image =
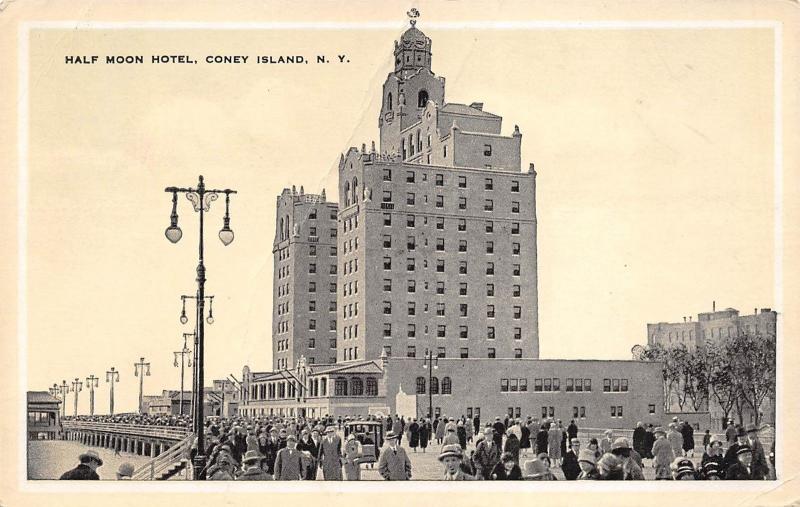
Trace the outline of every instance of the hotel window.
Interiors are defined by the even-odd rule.
[[[337,291],[337,283],[333,282],[331,282],[329,288],[329,292],[335,294]]]
[[[465,176],[458,176],[458,187],[461,188],[466,188],[467,186],[467,181]]]
[[[487,339],[493,340],[494,338],[495,340],[495,328],[490,326],[491,327],[487,327]]]
[[[347,396],[347,383],[346,379],[342,378],[335,379],[334,388],[335,396]]]
[[[391,214],[383,214],[383,225],[386,226],[391,226],[392,224],[392,218]]]
[[[520,379],[519,380],[519,391],[522,392],[527,392],[527,380],[526,378],[522,378]]]
[[[591,386],[591,379],[584,379],[584,391],[589,392],[591,392],[592,391]]]
[[[439,316],[445,316],[445,303],[436,303],[436,315]]]
[[[486,233],[493,233],[494,227],[493,221],[486,221],[485,223],[485,227]]]
[[[383,191],[382,196],[382,201],[386,203],[388,203],[392,202],[392,192],[390,191]]]
[[[518,348],[514,349],[514,356],[517,360],[518,359],[522,358],[522,350],[521,348]]]
[[[518,392],[519,388],[519,383],[518,379],[510,379],[510,391],[513,392]]]
[[[493,254],[494,252],[494,245],[493,241],[487,241],[486,244],[486,253],[489,254]]]
[[[500,391],[503,392],[508,392],[509,390],[509,379],[501,379]]]
[[[575,378],[575,391],[578,392],[582,392],[583,390],[583,382],[581,378],[577,378],[576,380]]]
[[[441,281],[437,281],[439,282],[436,282],[436,294],[439,295],[444,295],[445,293],[445,282]]]
[[[310,246],[309,247],[309,256],[317,256],[316,245],[312,245]]]
[[[620,390],[620,383],[619,379],[612,379],[612,391],[615,392],[619,392]]]
[[[611,380],[609,379],[604,379],[603,384],[603,392],[611,392]]]
[[[383,291],[386,292],[391,292],[392,288],[392,280],[390,279],[383,279]]]
[[[560,391],[560,379],[558,378],[553,378],[553,391]]]
[[[534,381],[534,392],[542,392],[542,379],[540,378],[536,378]]]
[[[317,236],[317,228],[312,226],[313,227],[309,227],[309,236]]]
[[[512,243],[512,255],[519,255],[520,253],[520,243]]]
[[[542,406],[542,418],[547,418],[548,411],[548,407],[544,406]]]
[[[544,379],[543,380],[543,390],[547,392],[552,391],[552,379],[550,378],[546,378]]]
[[[466,296],[468,291],[468,284],[465,282],[461,282],[463,283],[459,283],[459,295],[464,296]]]
[[[438,347],[437,350],[437,357],[440,358],[445,358],[446,356],[446,351],[445,347]]]
[[[445,376],[442,380],[441,385],[441,394],[444,395],[448,395],[452,394],[452,381],[450,377],[449,376]]]
[[[407,239],[407,250],[410,251],[414,251],[415,249],[415,237],[413,236],[408,236]]]
[[[467,317],[468,315],[468,305],[463,303],[459,305],[459,310],[461,318],[462,317]]]
[[[331,331],[335,331],[337,326],[336,325],[336,320],[333,320],[329,321],[329,330]]]
[[[415,173],[412,171],[407,171],[406,180],[407,183],[414,183],[415,181]]]
[[[513,285],[512,288],[512,296],[515,297],[520,297],[521,292],[521,288],[520,285]]]
[[[407,283],[407,292],[410,293],[415,293],[416,288],[416,284],[415,280],[408,280]]]
[[[621,391],[623,392],[627,392],[628,390],[628,380],[626,379],[621,379]]]
[[[512,272],[513,276],[520,276],[521,270],[520,265],[518,264],[513,264],[512,267]]]
[[[437,337],[440,338],[445,338],[446,336],[446,326],[444,325],[437,325]]]
[[[511,231],[512,234],[517,235],[520,233],[520,228],[519,223],[512,222]]]
[[[486,271],[486,275],[494,275],[494,263],[492,262],[488,262],[487,264]]]
[[[309,322],[308,329],[311,330],[316,330],[316,320],[314,319],[310,319]]]
[[[392,173],[391,169],[385,169],[387,168],[383,169],[383,181],[392,181]]]
[[[308,288],[308,292],[311,293],[315,293],[316,291],[316,283],[314,282],[309,282]]]
[[[522,339],[522,335],[521,328],[514,328],[514,332],[513,336],[514,340],[520,340]]]
[[[444,178],[443,174],[436,174],[435,177],[435,186],[443,186],[444,184]],[[446,146],[445,148],[445,158],[446,156]]]
[[[439,230],[444,230],[445,228],[445,219],[442,217],[437,217],[436,220],[436,229]]]
[[[314,300],[310,300],[309,303],[309,312],[315,312],[316,310],[316,301]]]
[[[467,252],[467,241],[465,240],[459,240],[459,244],[458,251],[464,253],[462,252]]]
[[[384,301],[383,304],[383,314],[386,314],[391,315],[392,311],[391,302],[389,301]]]
[[[410,316],[414,316],[415,314],[415,302],[408,302],[407,313]]]
[[[519,181],[517,180],[512,180],[511,183],[511,192],[519,192]]]
[[[648,407],[648,413],[651,414],[655,414],[655,404],[649,404]]]
[[[493,179],[491,178],[486,178],[485,181],[485,190],[493,190]]]
[[[469,357],[469,353],[468,348],[460,348],[459,352],[460,354],[460,358],[464,359]]]
[[[436,271],[440,273],[446,272],[445,271],[445,263],[444,259],[437,259],[436,266]]]
[[[311,209],[308,216],[309,220],[316,220],[317,218],[317,210],[315,209]]]
[[[485,144],[484,147],[484,151],[483,149],[484,156],[491,156],[492,154],[492,146],[489,144]]]
[[[415,194],[413,193],[407,193],[407,205],[414,205],[415,203]]]
[[[436,238],[436,251],[444,251],[445,249],[445,242],[444,238]]]
[[[383,326],[383,336],[386,337],[391,337],[391,323],[384,323]]]
[[[466,210],[467,208],[467,199],[464,197],[459,197],[458,202],[458,209],[462,210]]]
[[[585,406],[581,406],[580,409],[580,413],[579,417],[582,418],[586,418],[586,408]]]
[[[329,348],[334,349],[335,349],[337,345],[337,341],[336,338],[331,338],[329,341]]]
[[[520,209],[520,207],[519,202],[515,201],[512,201],[511,210],[512,213],[519,213]]]
[[[425,377],[416,377],[416,394],[426,394],[426,381]]]
[[[464,219],[459,219],[458,222],[457,230],[460,232],[462,232],[466,231],[466,220]]]
[[[328,274],[337,274],[337,265],[335,264],[331,264],[330,269],[330,273]],[[356,263],[356,272],[357,270],[357,261]]]
[[[443,208],[444,206],[444,196],[440,195],[436,195],[435,203],[435,207],[438,208]]]
[[[336,256],[337,254],[337,247],[335,246],[331,246],[330,249],[330,256]],[[357,250],[358,242],[356,237],[355,244]]]
[[[415,338],[416,334],[416,328],[415,324],[408,324],[407,327],[407,337],[411,338]]]
[[[410,358],[415,358],[416,356],[416,348],[414,345],[411,345],[407,346],[407,357]]]
[[[415,271],[415,259],[413,258],[407,258],[407,271],[411,272]]]
[[[521,317],[521,307],[519,306],[514,306],[513,309],[513,318],[516,319],[520,319]]]
[[[487,284],[486,287],[486,294],[488,297],[492,297],[495,295],[495,291],[494,284]]]
[[[467,262],[465,261],[459,261],[459,274],[467,274]]]
[[[493,305],[487,305],[487,317],[490,318],[494,318],[495,316],[495,306]]]
[[[415,226],[415,216],[413,215],[407,215],[407,227],[410,228],[414,228]]]
[[[315,339],[313,338],[309,338],[308,343],[308,348],[313,349],[315,348]]]
[[[459,329],[459,335],[461,339],[467,339],[468,337],[468,327],[466,326],[460,326]]]
[[[487,358],[496,358],[496,349],[491,347],[487,349]]]
[[[485,200],[484,209],[486,211],[493,211],[493,200],[489,199],[487,199]]]

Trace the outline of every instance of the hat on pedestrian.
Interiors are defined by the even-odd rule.
[[[529,479],[538,478],[548,474],[549,472],[547,465],[537,459],[538,460],[529,460],[524,463],[523,468],[524,466],[523,473],[524,477]]]
[[[287,441],[297,441],[297,437],[293,434],[288,434],[286,438]]]
[[[628,440],[624,437],[617,438],[612,444],[611,449],[612,454],[617,450],[622,450],[631,449]]]
[[[450,456],[455,457],[461,458],[463,456],[462,451],[460,445],[456,444],[449,444],[444,446],[443,446],[442,450],[438,458],[440,462],[445,458]]]
[[[576,444],[580,444],[580,440],[577,438],[572,438],[570,441],[570,442],[572,445]]]
[[[449,422],[445,427],[445,431],[449,432],[452,431],[456,431],[457,428],[455,424],[451,422]]]
[[[675,478],[678,479],[686,475],[694,475],[695,471],[694,466],[691,460],[683,458],[676,459],[675,474]]]
[[[400,438],[400,435],[397,434],[392,431],[388,431],[384,437],[384,440],[391,440]]]
[[[496,416],[495,419],[495,421],[500,421],[500,417],[498,416]]]
[[[246,464],[247,463],[257,462],[264,458],[258,451],[254,450],[248,450],[244,455],[242,459],[242,463]]]
[[[118,477],[132,477],[134,473],[134,466],[128,462],[123,462],[119,467],[117,473]]]
[[[609,429],[608,429],[604,431],[604,434],[608,436],[609,435],[613,434],[613,430]]]
[[[720,471],[720,464],[713,460],[710,460],[703,466],[703,470],[707,478],[708,477],[719,477]]]
[[[757,432],[758,430],[757,426],[753,423],[748,423],[745,428],[746,433],[748,433]]]
[[[92,460],[96,461],[99,467],[103,465],[103,461],[95,450],[89,450],[79,455],[79,461],[82,463]]]
[[[596,463],[596,457],[594,451],[588,449],[584,449],[579,452],[578,462],[584,461],[590,463],[594,466]]]
[[[742,445],[736,452],[737,456],[743,454],[752,452],[751,448],[747,445]]]
[[[675,415],[672,419],[672,421],[676,422],[678,421],[678,417],[676,416]]]
[[[660,433],[666,435],[666,431],[665,430],[662,426],[657,426],[653,431],[653,433],[656,434]]]
[[[332,426],[327,426],[325,429],[325,433],[333,433],[335,432],[335,428]]]
[[[739,437],[746,437],[746,432],[745,430],[741,425],[737,426],[737,431],[736,436]]]
[[[721,435],[715,434],[710,437],[709,444],[709,446],[713,446],[716,442],[717,443],[723,444],[725,441]]]

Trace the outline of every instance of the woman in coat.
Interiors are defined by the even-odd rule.
[[[419,423],[414,418],[408,427],[408,437],[409,445],[416,453],[416,449],[419,445]]]
[[[552,424],[548,432],[548,453],[552,466],[560,466],[562,434],[562,431],[554,424]]]
[[[457,435],[459,442],[460,448],[461,446],[462,451],[466,449],[467,438],[466,435],[466,429],[464,425],[463,421],[459,421],[457,427]]]
[[[438,420],[437,418],[438,423],[435,428],[435,437],[437,441],[437,444],[441,444],[445,436],[445,432],[446,422],[443,420]]]
[[[543,423],[540,429],[537,434],[536,441],[536,454],[546,453],[548,448],[548,423]]]
[[[523,450],[529,449],[531,446],[530,438],[531,434],[527,424],[526,425],[522,425],[521,429],[520,448]]]
[[[429,421],[424,420],[420,426],[419,435],[419,444],[421,449],[424,454],[425,452],[430,438],[431,430],[431,426]]]
[[[520,442],[515,433],[511,432],[508,433],[504,447],[504,452],[509,454],[512,458],[514,463],[519,466],[520,454]],[[502,456],[501,459],[502,462]]]

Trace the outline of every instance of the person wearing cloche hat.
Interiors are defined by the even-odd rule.
[[[529,460],[523,463],[523,480],[529,480],[546,481],[557,480],[555,476],[552,473],[549,464],[549,455],[547,461],[540,459]]]
[[[627,438],[621,437],[612,442],[611,453],[621,459],[622,464],[624,480],[644,480],[645,478],[642,469],[641,458],[635,450],[631,449]]]
[[[474,477],[464,472],[461,468],[461,464],[463,460],[463,454],[460,445],[454,444],[444,445],[438,459],[443,465],[444,469],[443,474],[443,480],[450,481],[461,481],[474,480]]]
[[[99,480],[99,476],[96,471],[99,467],[103,465],[103,461],[95,450],[89,450],[79,455],[79,464],[74,468],[64,473],[60,478],[60,480]]]
[[[249,450],[243,455],[242,462],[245,471],[235,480],[240,481],[271,481],[272,477],[263,470],[261,466],[261,463],[264,458],[257,450]]]
[[[596,469],[596,459],[595,452],[590,449],[582,449],[578,455],[578,464],[581,471],[578,480],[599,480],[599,475]]]
[[[117,480],[131,480],[135,470],[133,465],[129,462],[125,462],[120,465],[116,474]]]
[[[652,451],[653,457],[653,464],[656,470],[655,480],[672,480],[672,475],[670,469],[670,465],[676,457],[674,453],[673,448],[669,441],[666,437],[666,433],[663,427],[659,426],[654,429],[654,433],[656,440],[653,445]]]
[[[705,449],[698,472],[700,472],[702,478],[708,480],[715,480],[723,478],[724,461],[723,456],[723,449],[724,437],[720,435],[715,434],[710,436],[708,444]],[[709,474],[710,471],[714,473]]]
[[[411,462],[403,448],[399,444],[400,435],[392,431],[388,431],[384,438],[387,445],[381,452],[378,462],[378,470],[381,476],[387,481],[407,480],[411,479],[412,473],[412,467]]]

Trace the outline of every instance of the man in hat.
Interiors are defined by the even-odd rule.
[[[636,423],[636,427],[633,432],[632,438],[633,448],[640,456],[644,457],[646,456],[645,447],[645,440],[647,431],[644,427],[642,422],[640,421]]]
[[[97,452],[93,450],[89,450],[79,455],[79,464],[74,468],[64,473],[60,478],[60,480],[99,480],[99,476],[95,471],[103,464],[103,460],[99,456]]]
[[[342,463],[343,459],[341,439],[336,435],[334,426],[328,426],[325,431],[325,436],[322,441],[320,448],[319,459],[320,466],[322,469],[324,480],[342,480]]]
[[[622,462],[623,476],[623,480],[645,480],[641,465],[641,458],[636,451],[630,448],[627,438],[621,437],[612,442],[611,453],[619,458]],[[635,452],[636,457],[633,456]]]
[[[499,417],[496,417],[493,426],[494,433],[493,436],[495,443],[499,449],[502,445],[502,440],[504,435],[506,431],[506,427]]]
[[[116,474],[117,480],[131,480],[134,473],[134,467],[130,462],[125,462],[120,465]]]
[[[750,448],[747,444],[741,444],[736,451],[737,462],[730,465],[725,472],[725,480],[758,480],[758,478],[754,476],[752,465],[752,452]]]
[[[384,437],[387,447],[381,451],[378,463],[378,470],[381,476],[386,480],[392,481],[403,480],[410,480],[412,473],[412,467],[411,462],[403,448],[399,444],[399,435],[391,430]]]
[[[727,469],[738,462],[737,453],[740,447],[747,445],[747,434],[743,426],[737,426],[736,431],[736,441],[728,447],[723,460],[723,473],[727,475]]]
[[[595,453],[589,449],[584,449],[579,452],[578,459],[578,464],[580,467],[581,472],[577,479],[580,480],[599,480],[599,474],[596,469],[596,460]]]
[[[288,434],[286,442],[286,447],[278,451],[275,463],[275,480],[298,480],[302,479],[302,475],[304,470],[302,453],[296,449],[297,439],[293,434]]]
[[[674,474],[674,480],[697,480],[697,475],[693,463],[690,459],[678,457],[673,464]]]
[[[737,435],[737,430],[732,419],[731,418],[728,422],[725,433],[727,443],[729,447],[736,441]]]
[[[444,446],[441,453],[438,458],[444,467],[444,473],[443,480],[448,481],[459,481],[474,480],[474,477],[464,472],[460,466],[462,462],[463,458],[462,450],[460,445],[453,444]]]
[[[570,447],[564,455],[561,467],[566,480],[576,480],[580,474],[581,470],[578,460],[578,456],[580,451],[580,442],[578,438],[570,438]]]
[[[262,469],[261,464],[264,458],[257,450],[249,450],[243,455],[242,464],[243,462],[244,472],[235,480],[240,481],[271,481],[273,478]]]
[[[683,437],[681,433],[677,430],[677,422],[673,422],[669,424],[669,430],[667,434],[667,439],[673,448],[673,452],[677,458],[678,457],[683,456]]]
[[[484,431],[485,438],[480,441],[477,445],[473,459],[475,463],[477,477],[488,480],[493,469],[500,459],[501,452],[500,447],[496,442],[493,436],[494,431],[493,427],[487,426]]]
[[[769,466],[763,446],[758,437],[758,428],[754,423],[748,423],[745,429],[747,437],[747,445],[751,448],[752,462],[751,466],[754,480],[763,480],[768,477],[770,470]]]
[[[274,474],[274,466],[278,451],[282,448],[279,439],[279,432],[277,428],[273,426],[270,430],[270,436],[263,446],[264,450],[264,456],[267,473]]]
[[[671,480],[672,476],[670,470],[670,465],[676,457],[672,446],[666,437],[666,432],[663,427],[655,427],[653,432],[656,439],[653,445],[652,451],[653,457],[653,464],[656,470],[655,480]]]

